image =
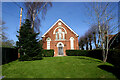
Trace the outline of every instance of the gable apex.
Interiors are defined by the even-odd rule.
[[[60,20],[67,28],[68,26],[68,30],[69,28],[78,38],[78,34],[73,31],[69,26],[60,19],[59,19],[46,31],[42,36],[42,37],[46,37],[44,36],[56,25]]]

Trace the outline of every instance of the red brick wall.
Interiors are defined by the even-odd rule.
[[[53,34],[53,30],[54,32],[55,28],[59,27],[58,26],[59,21],[45,36],[45,37],[42,38],[43,44],[43,49],[47,49],[47,41],[46,40],[49,36],[51,38],[50,45],[50,49],[54,49],[55,55],[53,56],[57,56],[58,54],[58,49],[57,44],[58,42],[62,42],[64,45],[63,49],[64,53],[64,56],[66,56],[66,55],[65,51],[69,49],[71,49],[70,42],[70,37],[73,37],[74,39],[74,49],[79,49],[78,42],[78,37],[75,35],[77,34],[75,34],[67,27],[61,22],[63,24],[61,26],[66,29],[67,33],[66,35],[65,33],[65,40],[57,41],[56,40],[56,34]],[[57,32],[57,29],[56,30]]]

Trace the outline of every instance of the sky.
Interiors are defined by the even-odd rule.
[[[45,17],[45,20],[41,19],[41,23],[40,30],[41,32],[40,36],[42,36],[55,22],[59,19],[61,19],[76,32],[79,36],[80,37],[85,34],[85,33],[90,27],[91,26],[87,23],[85,22],[93,22],[87,17],[86,13],[87,13],[85,6],[86,3],[82,2],[53,2],[52,5],[52,7],[48,9],[47,13]],[[22,3],[18,2],[17,3],[13,2],[6,2],[2,3],[2,17],[3,21],[7,24],[3,25],[8,28],[5,31],[7,35],[8,39],[16,41],[18,40],[16,36],[17,35],[18,35],[17,31],[19,30],[20,16],[20,7],[18,5],[22,6]],[[24,7],[23,10],[23,14],[22,23],[23,21],[24,20],[26,15],[25,14]],[[41,12],[38,16],[40,17],[41,16]],[[88,4],[89,6],[89,3]]]

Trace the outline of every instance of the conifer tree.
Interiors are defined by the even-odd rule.
[[[25,60],[29,60],[42,59],[42,52],[41,54],[42,47],[39,43],[39,39],[38,41],[37,37],[39,33],[35,33],[32,29],[31,27],[31,23],[30,20],[26,19],[25,21],[26,22],[22,24],[24,25],[22,25],[20,30],[17,32],[21,35],[17,36],[19,41],[18,40],[16,44],[19,49],[20,55],[20,60],[24,61]]]

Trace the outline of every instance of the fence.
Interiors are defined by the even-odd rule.
[[[10,48],[2,47],[2,64],[9,63],[10,62],[18,59],[18,49],[16,48]]]

